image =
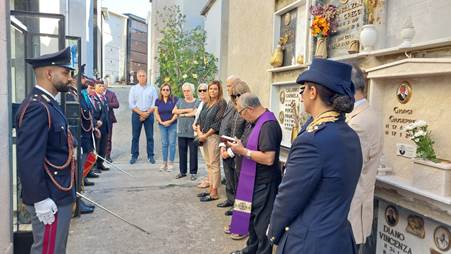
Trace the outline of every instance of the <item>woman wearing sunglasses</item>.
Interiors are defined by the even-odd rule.
[[[200,83],[198,86],[198,98],[200,101],[200,103],[196,111],[195,118],[194,122],[192,126],[193,130],[195,130],[196,126],[196,124],[195,124],[198,120],[200,113],[207,102],[208,98],[207,95],[208,85],[205,83]],[[199,188],[208,188],[210,185],[209,181],[208,176],[203,178],[197,186]],[[201,155],[205,162],[205,155],[203,149],[200,149]],[[194,131],[194,134],[195,138],[197,135],[196,131]]]
[[[156,119],[159,124],[161,138],[162,144],[162,163],[160,167],[160,171],[165,170],[169,172],[172,171],[175,157],[176,147],[177,115],[173,114],[173,110],[177,103],[178,99],[177,97],[171,94],[171,87],[169,83],[164,83],[161,87],[159,97],[155,103],[155,115]],[[168,149],[169,151],[169,164],[168,161]]]
[[[201,112],[195,128],[199,142],[199,143],[203,143],[203,149],[205,154],[205,158],[207,166],[210,188],[208,192],[203,192],[198,195],[201,202],[207,202],[219,199],[218,190],[220,183],[220,162],[219,139],[219,135],[218,135],[221,123],[227,104],[223,97],[222,87],[220,81],[214,80],[208,86],[208,101],[203,108]]]

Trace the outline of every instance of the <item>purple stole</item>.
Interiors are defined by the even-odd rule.
[[[242,235],[248,234],[251,215],[253,195],[257,163],[250,159],[243,157],[240,174],[234,206],[233,214],[230,227],[231,233]],[[259,117],[248,138],[246,146],[249,150],[257,151],[258,146],[259,136],[262,125],[268,121],[276,120],[276,118],[272,112],[267,111]]]

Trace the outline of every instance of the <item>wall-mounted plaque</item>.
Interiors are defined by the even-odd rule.
[[[399,86],[396,92],[396,95],[398,100],[401,104],[405,104],[408,103],[412,95],[412,88],[410,84],[406,81],[403,81]]]
[[[451,245],[450,241],[451,239],[451,234],[447,227],[441,226],[439,226],[435,229],[434,234],[434,242],[437,248],[442,251],[447,251],[450,249]]]
[[[273,94],[273,98],[271,108],[274,112],[278,112],[277,117],[282,129],[282,140],[281,145],[285,147],[290,147],[292,142],[292,138],[296,137],[302,125],[304,124],[308,117],[308,115],[304,112],[303,105],[300,100],[300,84],[288,84],[286,85],[280,85],[274,86]]]
[[[396,226],[399,220],[399,214],[397,210],[394,206],[388,205],[385,211],[385,220],[387,224],[393,227],[394,226]]]
[[[280,25],[280,37],[287,36],[289,37],[284,47],[283,60],[283,66],[289,66],[295,64],[296,42],[296,31],[297,15],[298,9],[296,8],[282,15],[282,21]]]
[[[280,103],[283,104],[285,103],[285,91],[286,90],[282,89],[279,94]]]
[[[407,157],[408,158],[412,158],[416,157],[416,146],[414,145],[402,143],[397,143],[396,146],[396,154],[399,156]]]
[[[279,118],[278,116],[280,124],[282,124],[283,126],[285,118],[284,115],[284,111],[280,111],[279,114]]]
[[[348,50],[350,46],[352,41],[360,40],[359,39],[361,27],[364,25],[365,19],[365,8],[362,0],[349,0],[345,1],[341,0],[330,0],[324,2],[337,6],[337,15],[336,20],[337,24],[336,33],[329,36],[328,43],[328,53],[329,57],[336,57],[346,55],[348,55]]]
[[[422,217],[416,215],[412,215],[412,214],[408,216],[407,221],[406,232],[407,232],[418,237],[422,239],[426,238],[425,237],[424,221]]]

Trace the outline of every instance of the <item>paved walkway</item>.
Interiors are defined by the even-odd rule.
[[[68,245],[68,253],[150,253],[154,254],[163,253],[203,253],[207,254],[222,253],[229,253],[244,246],[246,241],[234,241],[223,233],[223,227],[229,223],[230,218],[223,215],[225,209],[215,207],[218,202],[200,203],[196,195],[201,190],[195,187],[197,181],[191,181],[189,177],[176,180],[177,171],[169,172],[159,172],[158,163],[161,159],[161,144],[159,137],[157,125],[155,125],[155,149],[157,164],[153,165],[146,162],[144,136],[144,130],[141,137],[140,147],[141,155],[137,163],[129,166],[131,132],[130,111],[128,107],[128,87],[114,87],[113,91],[117,93],[121,106],[117,112],[118,122],[114,127],[113,136],[113,151],[112,158],[117,165],[134,176],[132,178],[114,169],[102,173],[100,178],[94,179],[95,186],[87,188],[86,195],[125,218],[149,231],[151,235],[147,235],[97,208],[93,214],[85,215],[72,221]],[[205,165],[199,154],[199,176],[206,175]],[[222,189],[221,197],[225,196]]]

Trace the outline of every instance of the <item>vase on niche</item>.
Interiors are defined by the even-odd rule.
[[[327,38],[325,37],[318,37],[316,43],[315,57],[320,58],[327,58]]]
[[[363,26],[360,34],[360,43],[364,52],[366,52],[374,50],[377,40],[377,33],[376,26],[372,24],[368,24]]]

